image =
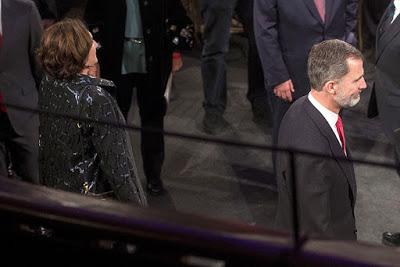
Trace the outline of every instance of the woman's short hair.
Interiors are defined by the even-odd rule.
[[[74,19],[66,19],[56,23],[45,30],[41,40],[41,44],[37,52],[38,59],[46,73],[51,76],[58,79],[69,79],[81,72],[85,65],[88,55],[93,43],[92,37],[85,25],[80,20]]]

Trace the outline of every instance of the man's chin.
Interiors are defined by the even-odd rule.
[[[350,99],[350,100],[345,107],[350,108],[355,107],[360,101],[360,96],[359,96],[356,98]]]
[[[358,104],[360,100],[360,96],[356,97],[358,98],[352,98],[346,101],[337,101],[343,109],[344,108],[350,108],[354,107]]]
[[[356,97],[358,98],[352,99],[351,103],[352,107],[356,106],[360,101],[360,95],[359,95]]]

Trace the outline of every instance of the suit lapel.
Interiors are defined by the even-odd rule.
[[[318,110],[310,102],[307,97],[304,102],[304,106],[306,111],[309,116],[314,122],[316,126],[320,129],[322,134],[326,137],[330,145],[331,151],[337,162],[341,168],[350,186],[352,194],[353,200],[353,204],[354,206],[356,195],[356,185],[354,171],[352,163],[348,161],[339,159],[345,157],[341,147],[341,146],[334,133],[326,120]],[[350,152],[346,151],[349,159],[350,159]]]
[[[314,0],[303,0],[305,4],[309,10],[312,16],[316,19],[322,24],[324,24],[324,23],[321,18],[317,8],[315,4]]]
[[[334,3],[335,5],[335,1],[337,2],[339,0],[329,0],[325,0],[325,28],[327,28],[330,24],[332,20],[335,8]]]
[[[377,49],[376,62],[377,62],[384,51],[393,38],[395,38],[400,32],[400,15],[396,17],[396,18],[390,26],[383,32],[382,28],[383,26],[383,22],[385,19],[388,10],[386,10],[385,15],[379,24],[378,28],[377,41]]]
[[[376,40],[378,41],[383,33],[383,25],[382,25],[386,18],[387,14],[389,10],[389,8],[386,8],[386,9],[379,22],[377,28],[376,36]]]

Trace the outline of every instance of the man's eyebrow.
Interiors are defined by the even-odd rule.
[[[353,81],[358,81],[364,77],[364,74],[363,74],[358,78]]]

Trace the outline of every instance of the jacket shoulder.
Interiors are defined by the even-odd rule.
[[[321,131],[319,127],[316,123],[310,116],[309,111],[310,110],[305,107],[312,104],[308,102],[307,95],[297,100],[289,109],[286,113],[282,121],[279,133],[279,144],[285,146],[289,146],[294,148],[298,148],[310,150],[314,150],[318,147],[325,151],[327,144],[326,139]],[[316,109],[315,112],[319,112]]]
[[[305,116],[305,110],[304,106],[306,101],[307,96],[303,96],[294,102],[289,108],[283,117],[281,125],[285,125],[288,127],[300,126],[303,124],[304,120],[308,120],[308,117]]]
[[[8,0],[3,0],[3,3],[6,4],[6,1],[11,5],[12,5],[17,8],[21,8],[29,11],[36,7],[35,1],[29,0]]]
[[[93,102],[97,102],[99,104],[107,102],[113,102],[113,99],[106,89],[107,88],[112,88],[116,86],[112,81],[104,79],[96,78],[87,76],[85,77],[81,77],[78,82],[83,87],[81,91],[81,97],[82,101],[87,102],[89,104],[93,104]]]

